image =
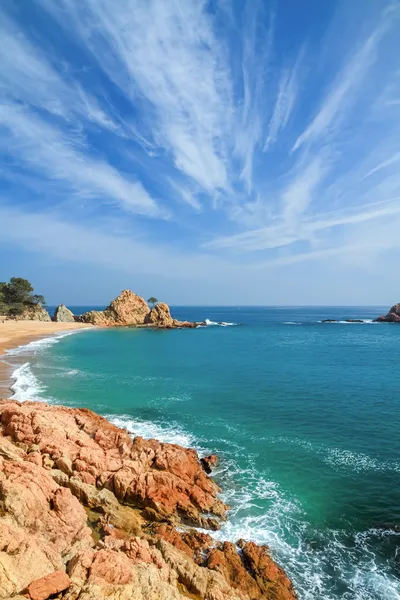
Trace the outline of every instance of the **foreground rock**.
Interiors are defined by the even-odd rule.
[[[50,322],[51,320],[49,313],[39,304],[28,308],[24,310],[22,314],[17,317],[18,320],[32,320],[46,322]]]
[[[378,317],[375,321],[382,322],[389,322],[400,323],[400,303],[393,306],[392,307],[386,315]]]
[[[75,322],[75,318],[71,310],[66,307],[66,306],[62,304],[57,307],[53,317],[53,321],[58,322]]]
[[[56,595],[66,600],[92,600],[103,598],[114,600],[183,600],[187,598],[209,600],[292,600],[296,597],[289,579],[269,556],[268,548],[242,541],[237,544],[215,542],[211,536],[191,528],[215,529],[225,517],[227,508],[218,497],[218,486],[206,474],[195,451],[138,437],[132,440],[128,433],[86,409],[70,409],[35,403],[20,403],[9,400],[0,403],[0,599],[26,596],[32,600],[45,600]],[[209,469],[217,460],[212,455],[204,464]]]
[[[159,303],[150,310],[145,300],[141,297],[129,290],[125,290],[103,311],[92,311],[82,314],[79,321],[99,326],[147,326],[161,328],[193,328],[200,324],[186,321],[182,322],[172,318],[168,304],[163,303]]]

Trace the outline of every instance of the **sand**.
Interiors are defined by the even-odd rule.
[[[29,321],[21,321],[7,320],[3,321],[0,316],[0,397],[7,397],[9,393],[11,369],[6,363],[2,362],[6,357],[4,351],[18,346],[27,344],[32,341],[46,337],[65,331],[92,328],[92,324],[80,323],[68,323]]]

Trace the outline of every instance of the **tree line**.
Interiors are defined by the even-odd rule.
[[[45,305],[45,300],[43,296],[34,293],[34,290],[31,284],[28,280],[21,278],[13,277],[7,282],[0,282],[0,315],[13,317],[21,315],[26,309],[32,308],[38,305]]]

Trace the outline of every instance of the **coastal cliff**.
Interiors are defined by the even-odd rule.
[[[217,460],[214,456],[199,460],[196,451],[139,437],[132,439],[128,433],[87,409],[73,409],[39,403],[2,400],[0,408],[0,598],[43,600],[56,596],[68,600],[93,600],[103,598],[114,600],[292,600],[296,597],[290,580],[271,558],[267,548],[240,539],[237,544],[217,542],[203,530],[217,530],[228,508],[218,497],[219,487],[206,473]]]
[[[146,326],[162,328],[190,328],[198,326],[200,323],[181,321],[172,318],[168,304],[162,303],[158,303],[151,310],[143,298],[129,290],[125,290],[103,311],[90,311],[85,313],[78,318],[79,322],[90,323],[97,326],[115,327],[116,326]]]

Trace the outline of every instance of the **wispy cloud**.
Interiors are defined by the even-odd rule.
[[[278,134],[285,129],[288,123],[295,105],[299,85],[298,78],[299,66],[304,52],[304,48],[300,53],[292,70],[285,69],[281,76],[273,111],[268,128],[268,134],[264,146],[264,151],[268,151],[276,141]]]
[[[146,191],[141,183],[124,176],[106,162],[87,153],[84,142],[73,133],[62,133],[59,128],[45,121],[30,111],[12,104],[1,104],[0,109],[0,125],[3,131],[0,144],[4,155],[11,156],[17,165],[30,167],[35,173],[40,173],[50,180],[63,182],[69,190],[87,198],[93,197],[97,202],[107,202],[122,206],[125,210],[152,216],[160,216],[162,211]]]
[[[348,111],[355,99],[365,77],[376,59],[378,46],[385,34],[398,18],[399,14],[399,7],[397,3],[390,3],[384,10],[381,18],[373,32],[361,44],[358,50],[345,61],[345,65],[330,88],[320,108],[310,124],[297,139],[292,149],[297,151],[305,142],[313,142],[322,136],[326,137],[334,125],[342,118],[348,117]]]

